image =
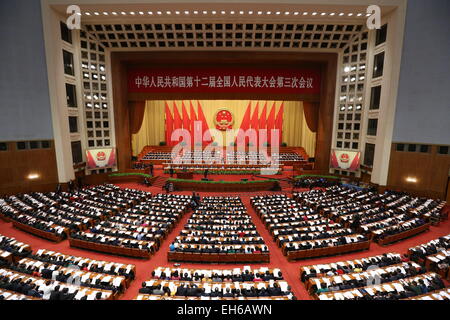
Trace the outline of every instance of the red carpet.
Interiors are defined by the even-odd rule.
[[[227,195],[240,195],[259,232],[264,239],[270,250],[270,263],[266,266],[280,268],[282,272],[298,299],[311,299],[299,279],[299,270],[300,266],[348,260],[381,254],[387,252],[406,253],[409,248],[429,241],[445,235],[450,234],[450,224],[448,220],[443,222],[437,227],[431,227],[430,231],[384,248],[372,242],[370,250],[351,254],[347,254],[333,257],[310,259],[297,262],[288,262],[250,205],[250,194],[227,193]],[[174,266],[166,261],[168,246],[179,233],[183,227],[191,213],[187,213],[177,226],[163,243],[159,251],[149,260],[140,260],[98,253],[69,247],[68,241],[57,244],[36,237],[13,228],[11,223],[6,223],[0,220],[0,234],[18,239],[18,240],[31,245],[34,252],[41,248],[52,250],[66,254],[74,255],[93,259],[135,264],[137,269],[136,278],[120,299],[132,299],[137,295],[142,282],[149,279],[152,271],[159,266]],[[181,265],[186,268],[227,269],[245,265],[203,264],[186,264]],[[150,191],[155,194],[161,192],[161,188],[146,187],[136,184],[123,184],[118,186]],[[201,192],[200,196],[225,195],[220,193]],[[255,194],[265,194],[274,192],[255,192]],[[229,176],[230,180],[237,180],[235,176]],[[176,192],[182,194],[189,194],[193,192]],[[224,179],[228,176],[219,176]],[[264,265],[254,265],[259,267]]]

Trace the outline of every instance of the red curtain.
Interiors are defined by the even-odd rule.
[[[165,106],[166,124],[166,144],[167,146],[171,146],[172,145],[170,141],[173,130],[173,117],[167,102],[165,102]]]
[[[182,119],[180,115],[179,111],[175,102],[173,103],[174,121],[174,130],[177,129],[181,129],[182,127]]]
[[[264,106],[260,117],[259,124],[259,129],[266,129],[267,127],[267,101]],[[259,145],[264,145],[267,141],[267,135],[264,137],[258,137],[260,138],[259,143]]]
[[[129,109],[130,128],[131,134],[137,134],[139,131],[142,125],[145,111],[145,101],[131,101],[133,102],[129,102]]]
[[[183,125],[183,129],[190,131],[191,127],[191,125],[188,113],[187,112],[186,108],[184,104],[184,102],[182,102],[182,111]]]
[[[206,145],[212,141],[211,136],[209,132],[209,126],[207,122],[203,112],[202,107],[199,101],[198,102],[198,120],[202,122],[202,133],[204,136],[204,141],[202,136],[203,144],[204,145]]]
[[[268,143],[271,143],[271,129],[274,129],[275,125],[275,103],[274,103],[271,109],[269,116],[267,120],[267,127]]]
[[[247,108],[242,121],[241,123],[240,130],[241,128],[244,132],[246,131],[250,128],[251,122],[251,102],[250,102]],[[240,132],[237,136],[236,139],[237,142],[238,137],[241,137],[245,134]],[[246,137],[245,142],[246,146],[249,141],[249,139],[250,138]]]
[[[309,129],[313,132],[317,132],[318,125],[319,105],[320,104],[316,103],[304,101],[303,103],[304,111],[305,118]]]
[[[279,142],[280,146],[282,142],[283,117],[284,107],[284,103],[282,103],[280,107],[279,111],[276,118],[275,125],[275,129],[278,129],[279,131]]]
[[[251,121],[251,128],[257,130],[258,130],[259,124],[259,106],[257,102]]]

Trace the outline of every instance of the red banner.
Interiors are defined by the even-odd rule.
[[[103,149],[90,149],[86,150],[87,165],[88,169],[106,168],[111,167],[116,167],[116,157],[115,148],[105,148]]]
[[[168,93],[172,92],[183,93],[208,92],[214,93],[240,92],[247,93],[257,93],[262,92],[267,93],[290,94],[316,94],[320,93],[321,80],[319,71],[306,69],[264,69],[232,68],[200,69],[134,69],[129,71],[128,76],[128,90],[132,93]]]
[[[360,152],[352,151],[347,151],[337,150],[333,149],[331,155],[331,168],[342,169],[346,170],[355,171],[359,169],[360,163]]]

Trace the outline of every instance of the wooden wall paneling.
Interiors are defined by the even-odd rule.
[[[444,199],[447,186],[448,176],[450,165],[450,156],[437,154],[437,146],[432,146],[430,153],[411,152],[401,151],[396,151],[395,144],[392,144],[388,178],[388,188],[406,191],[418,195],[430,196],[436,198]],[[406,177],[412,177],[417,179],[417,183],[406,182]]]
[[[0,194],[11,194],[38,191],[49,191],[54,190],[58,181],[56,156],[53,142],[50,149],[17,150],[15,141],[8,144],[8,150],[0,153]],[[39,178],[31,181],[27,178],[30,173],[34,173],[39,174]]]

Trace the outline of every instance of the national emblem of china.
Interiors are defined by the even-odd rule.
[[[96,158],[97,156],[97,161],[102,161],[106,160],[106,154],[102,151],[101,151],[97,153]]]
[[[232,113],[229,110],[225,109],[221,109],[216,112],[214,120],[215,126],[216,124],[216,129],[223,131],[227,130],[232,129],[234,122],[234,117]]]
[[[346,163],[350,162],[349,161],[349,155],[347,153],[343,153],[340,158],[341,162]]]

